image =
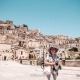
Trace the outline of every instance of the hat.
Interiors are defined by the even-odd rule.
[[[52,45],[49,49],[49,54],[51,50],[51,49],[55,49],[57,54],[58,48],[57,47],[53,45],[53,47]]]

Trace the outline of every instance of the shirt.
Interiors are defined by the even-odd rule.
[[[51,54],[47,54],[47,55],[44,60],[44,62],[55,62],[53,61],[58,62],[60,61],[59,57],[55,54],[52,56]]]
[[[56,54],[52,56],[51,54],[48,54],[46,58],[45,56],[44,62],[59,62],[60,60],[58,56]],[[54,73],[58,73],[58,66],[56,71],[55,71],[52,69],[56,66],[54,65],[55,66],[51,66],[51,72]],[[46,66],[46,65],[45,64],[45,66]]]

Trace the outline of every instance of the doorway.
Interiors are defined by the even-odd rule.
[[[4,56],[4,61],[6,61],[6,56]]]

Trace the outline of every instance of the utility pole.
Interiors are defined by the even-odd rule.
[[[43,47],[43,70],[44,68],[44,45]]]
[[[33,52],[33,66],[34,64],[34,50]]]

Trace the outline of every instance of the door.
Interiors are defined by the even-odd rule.
[[[6,56],[4,56],[4,61],[6,61]]]
[[[30,65],[32,65],[32,61],[30,61]]]

